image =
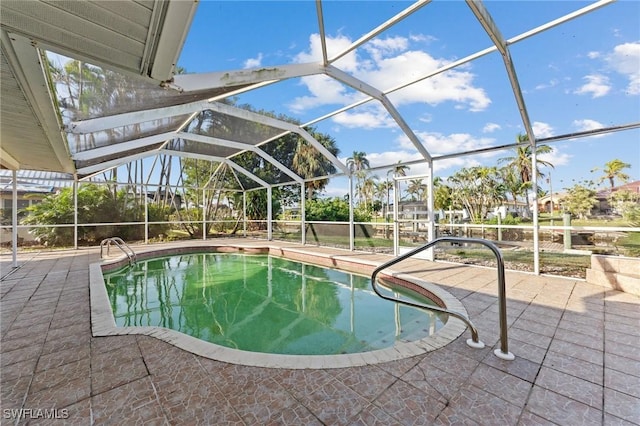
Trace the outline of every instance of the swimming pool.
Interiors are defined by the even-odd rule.
[[[370,278],[341,271],[265,255],[249,255],[233,253],[194,253],[148,259],[105,274],[105,283],[117,326],[160,326],[181,332],[208,342],[239,350],[292,355],[331,355],[362,352],[392,347],[396,341],[416,341],[432,335],[446,323],[446,315],[436,314],[386,301],[372,292]],[[436,305],[431,300],[421,297],[420,302]]]
[[[93,337],[138,334],[152,336],[198,355],[225,362],[266,367],[287,368],[333,368],[372,364],[405,358],[442,347],[463,333],[466,327],[454,317],[445,322],[436,315],[404,306],[396,306],[373,295],[368,278],[357,274],[352,276],[335,269],[322,269],[306,262],[327,266],[334,266],[366,274],[373,269],[374,264],[356,259],[353,254],[320,253],[298,248],[277,246],[247,247],[207,246],[156,248],[138,254],[138,266],[123,268],[127,263],[126,258],[92,264],[90,269],[92,326]],[[417,284],[436,299],[437,304],[465,312],[462,304],[441,288],[416,279]],[[179,311],[175,303],[178,299],[191,307],[186,312]],[[221,252],[271,254],[276,256],[230,255]],[[194,284],[178,284],[186,276],[197,278]],[[371,321],[386,311],[382,327]],[[252,277],[261,284],[255,288],[248,286],[247,280]],[[273,268],[259,273],[256,262]],[[371,307],[365,299],[370,297],[370,302],[382,303],[384,307]],[[218,280],[223,276],[231,277],[231,283],[223,284]],[[117,275],[125,281],[118,284],[110,280]],[[247,325],[248,332],[239,334],[240,325]],[[324,343],[317,343],[314,339],[321,336],[326,338]],[[187,335],[188,329],[195,330],[198,337]],[[282,258],[291,258],[302,262],[289,263]],[[262,350],[250,345],[261,343]],[[130,310],[124,311],[118,305],[127,306]],[[255,298],[254,306],[246,302]],[[275,316],[260,316],[276,312]],[[300,278],[296,285],[292,278]],[[286,350],[277,349],[278,344]]]

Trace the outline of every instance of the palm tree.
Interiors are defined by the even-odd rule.
[[[357,181],[356,188],[360,195],[360,201],[362,197],[362,189],[363,187],[361,182],[366,176],[365,170],[370,167],[369,161],[366,157],[366,153],[359,151],[354,151],[351,157],[348,158],[346,163],[349,170],[352,174],[355,174]]]
[[[388,174],[393,174],[394,178],[400,177],[404,177],[406,176],[406,172],[410,169],[410,167],[401,163],[400,159],[393,168],[388,171]],[[400,194],[401,194],[400,185],[398,185],[398,189]],[[400,196],[397,198],[399,199],[402,197]]]
[[[386,194],[386,204],[383,209],[383,216],[386,220],[388,211],[390,207],[390,192],[393,188],[393,183],[387,179],[383,182],[377,183],[377,190],[382,200]]]
[[[352,173],[366,169],[370,167],[369,161],[366,157],[366,153],[364,152],[354,151],[351,158],[350,156],[347,160],[347,166]]]
[[[406,192],[410,195],[412,201],[423,200],[425,195],[427,192],[427,185],[423,183],[422,179],[414,179],[409,181],[409,185]]]
[[[523,194],[526,187],[522,182],[520,177],[518,173],[514,168],[510,167],[503,167],[499,169],[499,171],[502,177],[503,184],[507,192],[512,195],[514,206],[515,208],[517,205],[518,197]]]
[[[377,176],[369,177],[362,177],[362,184],[360,190],[365,202],[365,208],[373,204],[374,194],[375,196],[376,184],[375,179],[377,179]]]
[[[531,186],[531,182],[533,174],[532,157],[533,152],[531,145],[527,143],[528,139],[527,135],[519,134],[516,141],[520,144],[516,147],[514,156],[502,158],[497,161],[501,163],[507,162],[507,166],[513,169],[519,174],[519,179],[522,184],[525,194],[525,198],[528,203],[528,190]],[[537,145],[535,151],[537,160],[535,173],[537,177],[542,177],[546,176],[540,170],[540,166],[555,167],[550,162],[538,159],[540,155],[553,152],[553,149],[547,145]]]
[[[614,159],[604,164],[606,165],[603,170],[604,173],[597,182],[600,183],[608,179],[612,192],[615,185],[615,179],[618,179],[623,182],[627,182],[629,180],[629,176],[621,171],[625,169],[631,167],[631,164],[625,163],[618,159]],[[598,168],[594,168],[591,172],[598,170]]]
[[[299,140],[292,159],[292,170],[303,178],[308,179],[320,176],[325,176],[335,172],[335,166],[329,161],[313,146],[303,140]],[[324,189],[328,183],[328,179],[305,180],[306,195],[309,200],[313,199],[316,194]],[[335,140],[331,137],[313,132],[313,136],[330,152],[335,155],[339,152]]]

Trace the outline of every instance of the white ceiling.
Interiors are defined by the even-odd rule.
[[[158,83],[172,78],[176,62],[197,6],[197,1],[173,1],[127,0],[95,2],[77,1],[3,0],[0,9],[1,44],[2,48],[0,85],[2,89],[0,148],[0,160],[2,168],[75,172],[57,112],[51,99],[50,86],[43,73],[41,52],[46,50],[132,75],[142,76]]]

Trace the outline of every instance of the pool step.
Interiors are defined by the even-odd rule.
[[[591,255],[591,267],[586,270],[586,278],[587,282],[607,287],[628,293],[640,296],[640,258],[635,258],[620,256],[596,255]]]

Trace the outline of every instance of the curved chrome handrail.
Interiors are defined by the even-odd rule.
[[[124,242],[120,237],[111,237],[105,239],[101,241],[100,248],[101,248],[100,255],[101,259],[103,256],[103,249],[106,245],[107,249],[107,255],[109,254],[109,250],[112,243],[122,251],[126,255],[129,260],[130,264],[134,263],[138,260],[136,254],[131,247]]]
[[[501,359],[512,360],[516,357],[508,351],[507,319],[506,318],[506,291],[504,265],[502,254],[497,246],[490,241],[482,239],[473,238],[451,237],[441,237],[433,240],[426,244],[384,263],[376,268],[373,272],[371,278],[373,290],[381,298],[391,301],[422,309],[445,313],[461,320],[469,327],[473,338],[467,340],[467,344],[472,347],[479,348],[485,347],[478,337],[478,331],[469,318],[463,314],[438,307],[420,304],[401,299],[394,298],[384,295],[378,290],[376,277],[379,272],[435,245],[443,242],[462,243],[480,244],[490,248],[496,257],[498,274],[498,285],[500,336],[501,346],[493,352]]]

